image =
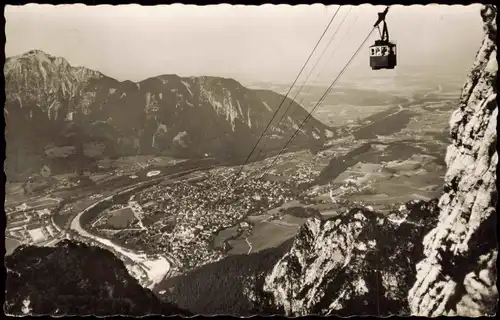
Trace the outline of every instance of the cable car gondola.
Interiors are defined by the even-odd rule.
[[[385,22],[385,17],[388,11],[389,7],[387,7],[382,13],[378,13],[379,17],[377,21],[374,25],[374,27],[378,27],[381,22],[383,23],[383,30],[381,34],[379,29],[380,36],[380,40],[376,40],[374,44],[370,48],[370,66],[373,70],[386,69],[394,69],[397,64],[396,55],[396,45],[389,41],[389,35],[386,20]]]

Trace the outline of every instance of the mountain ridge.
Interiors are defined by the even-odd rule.
[[[6,118],[9,156],[14,160],[21,158],[41,158],[51,162],[44,154],[46,149],[67,146],[75,146],[75,141],[67,137],[75,134],[83,144],[98,149],[99,156],[117,156],[144,154],[160,154],[190,158],[208,155],[226,159],[245,158],[266,126],[284,97],[271,91],[247,89],[234,79],[211,76],[195,77],[183,77],[167,74],[147,78],[139,82],[119,81],[94,70],[83,67],[73,67],[63,58],[55,57],[38,50],[33,50],[21,55],[8,58],[4,67],[6,83],[6,104],[4,113]],[[307,115],[307,111],[287,97],[283,106],[290,106],[289,114],[278,123],[286,108],[281,108],[267,131],[269,141],[267,150],[282,147],[287,139],[292,136]],[[321,143],[332,133],[327,126],[312,117],[302,128],[294,141],[301,148]],[[18,154],[20,148],[27,152]],[[25,169],[30,165],[20,165]]]

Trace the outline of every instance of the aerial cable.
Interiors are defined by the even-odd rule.
[[[321,70],[321,71],[316,77],[314,81],[314,83],[316,83],[324,69],[329,65],[333,58],[336,54],[338,48],[341,48],[343,43],[349,34],[352,32],[354,24],[355,24],[359,17],[359,15],[356,15],[346,32],[344,33],[343,37],[334,50],[330,56],[330,57]],[[261,169],[251,173],[250,176],[245,179],[246,180],[247,180],[252,177],[259,173],[259,171],[261,172],[265,169]],[[311,88],[308,88],[307,92],[309,92]],[[304,99],[299,103],[302,104],[303,100]],[[240,186],[239,184],[235,189]]]
[[[235,175],[230,185],[231,187],[238,177],[241,172],[260,142],[265,133],[278,113],[280,109],[287,97],[290,93],[293,87],[302,73],[312,56],[321,41],[332,23],[336,16],[341,6],[339,6],[319,39],[316,44],[303,66],[287,93],[274,113],[271,119],[263,131],[252,150],[246,159],[244,163],[240,169]]]
[[[314,84],[316,83],[324,69],[328,66],[331,61],[336,54],[338,48],[342,47],[342,45],[348,34],[352,31],[352,27],[359,17],[359,15],[353,20],[353,24],[352,24],[350,29],[344,34],[344,36],[340,42],[337,47],[332,54],[327,62],[323,67],[321,71],[316,77],[313,83]],[[302,98],[299,104],[302,105],[304,98]],[[309,90],[305,93],[307,93],[310,91],[310,87]]]
[[[362,43],[354,53],[347,63],[344,67],[339,74],[330,85],[323,95],[314,107],[308,114],[308,115],[297,129],[292,136],[281,150],[277,157],[273,161],[270,166],[266,167],[264,174],[266,174],[269,169],[274,165],[284,152],[290,143],[295,137],[297,133],[301,130],[302,126],[310,119],[314,111],[321,103],[341,76],[352,61],[355,58],[374,30],[376,28],[372,28],[371,30]]]
[[[347,17],[352,8],[352,6],[351,6],[333,34],[328,43],[323,50],[320,56],[316,61],[316,62],[310,71],[306,78],[302,83],[302,84],[291,100],[288,106],[278,122],[277,122],[275,126],[277,126],[282,121],[289,110],[292,104],[300,93],[304,86],[307,81],[329,47],[334,38]],[[255,158],[257,161],[259,157],[267,145],[270,139],[267,139],[266,142],[259,152]]]
[[[321,70],[321,71],[316,77],[313,83],[314,84],[316,83],[324,69],[326,69],[326,68],[336,54],[338,48],[342,47],[342,44],[347,37],[347,35],[351,33],[352,29],[352,27],[359,17],[359,15],[357,15],[347,32],[346,32],[336,48],[333,52],[329,59],[326,63]],[[250,177],[254,176],[256,172],[254,172],[248,177]],[[299,104],[301,106],[304,100],[304,99],[302,99]],[[311,91],[310,90],[310,88],[308,88],[307,92]],[[292,111],[292,115],[293,115],[295,111],[295,109],[293,113]]]
[[[293,87],[302,73],[310,59],[332,23],[334,20],[341,6],[339,6],[323,32],[302,68],[286,94],[277,109],[274,113],[271,119],[263,131],[249,155],[240,169],[235,175],[230,185],[231,186],[233,185],[238,176],[242,171],[244,167],[257,147],[264,135],[267,130],[278,113],[281,107],[290,93]]]
[[[359,51],[366,42],[372,33],[374,29],[373,27],[362,43],[355,52],[344,67],[339,74],[330,85],[328,88],[314,107],[308,114],[304,120],[291,137],[286,144],[281,150],[278,155],[264,173],[265,174],[269,168],[270,168],[276,163],[279,158],[284,152],[290,143],[301,129],[306,122],[311,118],[312,114],[317,107],[322,103],[324,99],[331,90],[335,84],[345,71],[346,69],[359,52]]]

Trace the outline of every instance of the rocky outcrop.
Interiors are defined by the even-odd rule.
[[[416,281],[408,296],[412,314],[423,316],[456,315],[467,316],[494,315],[498,299],[498,292],[496,286],[496,272],[497,246],[495,233],[497,192],[496,186],[498,155],[496,151],[498,106],[496,101],[497,91],[497,70],[496,22],[497,8],[492,5],[485,5],[481,12],[484,21],[485,37],[473,67],[463,88],[460,106],[452,115],[450,122],[450,130],[453,143],[448,148],[446,158],[448,169],[445,179],[444,193],[439,201],[440,215],[438,225],[423,239],[425,257],[417,266],[418,271]]]
[[[256,303],[254,294],[257,287],[261,287],[264,277],[273,267],[280,258],[290,249],[291,241],[287,240],[279,246],[248,254],[230,255],[216,262],[204,265],[181,275],[165,279],[153,289],[160,298],[198,315],[231,315],[241,317],[247,317],[262,313],[266,311],[260,304]]]
[[[54,154],[63,154],[64,150],[81,143],[80,149],[90,158],[94,157],[160,153],[185,157],[202,157],[206,154],[223,158],[245,158],[283,100],[283,96],[271,91],[249,89],[232,79],[213,77],[194,77],[184,78],[174,75],[163,75],[146,79],[137,83],[126,81],[121,82],[97,72],[81,67],[73,67],[65,59],[54,57],[37,49],[27,53],[7,59],[4,68],[6,88],[6,103],[4,111],[6,123],[8,169],[12,169],[14,164],[22,169],[34,166],[30,163],[23,163],[33,158],[54,158]],[[267,147],[281,147],[300,125],[308,113],[299,105],[288,98],[268,130],[270,138]],[[313,118],[308,121],[297,135],[295,141],[309,147],[316,142],[321,143],[329,132],[327,127]],[[290,105],[288,116],[278,123],[284,111]]]
[[[119,315],[140,316],[153,314],[170,315],[190,315],[189,313],[175,306],[158,300],[151,291],[140,286],[136,279],[130,276],[124,264],[109,251],[103,249],[65,240],[54,247],[21,247],[5,258],[5,263],[7,272],[6,281],[6,299],[4,305],[4,313],[11,315],[89,315],[100,316]]]
[[[375,315],[386,316],[396,314],[407,314],[409,310],[406,300],[407,293],[414,280],[416,262],[423,257],[421,242],[425,234],[435,225],[437,217],[437,201],[428,202],[416,201],[403,206],[388,217],[384,217],[367,209],[354,209],[337,218],[324,221],[317,219],[308,220],[295,238],[292,247],[275,266],[267,276],[260,294],[261,304],[267,308],[275,306],[275,313],[284,313],[289,316],[301,316],[314,314],[347,316],[354,315]]]

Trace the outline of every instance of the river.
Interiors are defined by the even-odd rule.
[[[128,249],[118,245],[109,240],[90,233],[83,228],[80,221],[81,216],[102,202],[110,199],[114,196],[121,193],[129,192],[138,187],[142,186],[145,182],[139,183],[123,191],[118,192],[112,195],[98,201],[89,206],[84,210],[78,213],[75,218],[71,221],[70,229],[76,232],[81,236],[97,242],[108,248],[134,261],[135,265],[129,268],[129,272],[143,284],[151,288],[165,278],[170,272],[171,268],[171,264],[166,256],[160,256],[156,259],[149,259],[146,254],[142,253],[138,254]],[[143,278],[144,274],[147,278],[146,282]],[[161,178],[153,179],[154,181]]]
[[[5,243],[6,255],[10,255],[17,247],[21,245],[21,242],[17,240],[10,238],[6,237],[5,239]]]

